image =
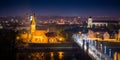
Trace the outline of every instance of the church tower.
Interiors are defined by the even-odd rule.
[[[30,33],[34,33],[36,29],[35,17],[34,16],[30,16],[30,22],[31,20],[30,25]]]
[[[88,20],[88,26],[86,27],[91,28],[92,28],[92,17],[89,17]]]

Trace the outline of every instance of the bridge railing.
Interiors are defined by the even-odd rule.
[[[83,43],[83,38],[80,36],[76,34],[73,36],[75,42],[82,48],[83,47],[84,47],[84,51],[86,51],[88,48],[88,55],[94,59],[97,60],[114,60],[111,58],[107,55],[99,51],[92,43],[88,42],[88,40],[85,40]],[[86,43],[90,44],[89,45],[89,47],[88,47]],[[87,39],[87,38],[86,37],[86,39]],[[83,46],[83,44],[84,44],[84,45]]]

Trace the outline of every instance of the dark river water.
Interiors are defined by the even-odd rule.
[[[33,48],[31,49],[23,50],[25,49],[21,50],[21,49],[17,51],[16,52],[16,60],[91,60],[91,59],[87,54],[87,53],[82,50],[84,49],[82,49],[75,43],[64,43],[60,44],[46,44],[40,45],[42,44],[36,45],[35,44],[29,45],[31,46],[30,49],[32,46],[33,45]],[[45,47],[48,46],[50,47]],[[37,48],[39,49],[36,49]]]
[[[114,60],[120,60],[120,43],[118,42],[101,42],[103,43],[99,44],[100,49],[102,52],[102,53],[107,55],[113,59]]]
[[[88,55],[81,50],[68,50],[64,51],[60,50],[62,51],[35,51],[33,52],[29,51],[31,52],[26,51],[20,52],[16,52],[16,60],[91,60],[90,56],[89,58]]]
[[[64,51],[55,51],[57,52],[54,51],[52,52],[28,52],[16,53],[16,60],[77,60],[81,58],[80,55],[80,53],[79,52],[69,51],[70,52]]]

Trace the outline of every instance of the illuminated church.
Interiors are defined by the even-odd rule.
[[[59,43],[65,41],[64,37],[63,37],[57,33],[55,32],[50,32],[48,27],[48,29],[43,29],[37,30],[36,27],[35,16],[33,15],[34,16],[30,16],[30,22],[29,31],[28,32],[24,32],[27,31],[24,29],[20,31],[23,33],[19,33],[16,37],[16,40],[19,41],[21,41],[29,43]],[[24,31],[24,30],[25,30],[26,31]]]
[[[48,31],[48,29],[44,30],[37,30],[36,27],[35,17],[34,16],[30,16],[30,28],[29,39],[29,43],[48,43],[48,39],[46,35],[45,35]]]

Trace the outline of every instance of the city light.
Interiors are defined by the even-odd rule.
[[[1,52],[0,54],[1,60],[52,60],[120,60],[120,5],[119,0],[91,0],[87,1],[81,0],[0,0],[0,48]]]

